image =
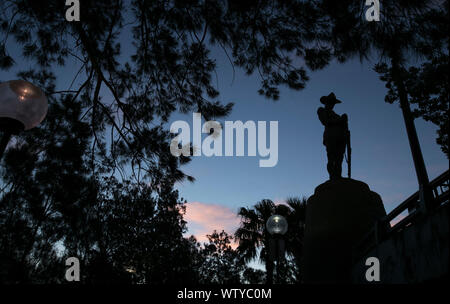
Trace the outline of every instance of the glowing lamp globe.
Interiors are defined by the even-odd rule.
[[[279,215],[273,215],[267,220],[266,224],[266,228],[268,232],[272,235],[276,234],[280,235],[284,235],[287,231],[288,229],[288,225],[287,221],[283,216]]]
[[[47,114],[48,106],[47,99],[42,90],[27,81],[19,80],[12,80],[0,84],[0,130],[16,134],[24,130],[28,130],[35,127],[41,123]]]

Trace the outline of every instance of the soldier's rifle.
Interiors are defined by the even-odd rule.
[[[350,131],[348,127],[348,120],[346,123],[346,144],[347,154],[346,159],[348,171],[348,178],[351,178],[351,146],[350,135]]]

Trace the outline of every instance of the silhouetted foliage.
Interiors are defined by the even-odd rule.
[[[246,263],[259,257],[260,262],[266,265],[266,273],[273,271],[274,264],[269,260],[268,253],[270,235],[266,229],[266,223],[270,216],[276,214],[284,216],[288,222],[288,231],[283,237],[286,243],[286,261],[277,264],[278,277],[286,283],[300,282],[301,276],[301,263],[306,205],[305,201],[298,198],[291,198],[287,200],[287,205],[282,204],[276,205],[269,199],[262,200],[250,208],[242,207],[237,214],[241,217],[241,222],[240,226],[235,233],[235,238],[240,242],[237,249]]]
[[[259,269],[255,269],[250,267],[247,267],[244,271],[242,275],[243,277],[243,283],[246,284],[262,284],[266,283],[266,275],[264,271]]]
[[[89,124],[81,119],[83,112],[81,103],[68,96],[57,99],[50,95],[49,102],[49,115],[40,127],[16,136],[4,157],[2,172],[3,186],[0,204],[1,256],[1,282],[64,282],[65,257],[76,256],[81,260],[83,282],[103,283],[126,282],[181,282],[189,279],[192,267],[189,252],[189,243],[182,237],[186,229],[182,217],[184,212],[183,203],[173,189],[173,179],[169,175],[156,181],[151,180],[144,184],[123,179],[120,183],[107,165],[100,162],[97,154],[91,148],[94,135]],[[51,74],[28,73],[25,78],[37,83],[48,90],[53,87]],[[130,266],[136,270],[132,278],[126,271]]]
[[[201,251],[203,261],[199,269],[200,275],[201,276],[200,283],[225,284],[236,284],[241,283],[241,274],[246,267],[239,255],[238,252],[231,247],[233,237],[229,235],[224,231],[220,232],[214,231],[211,235],[207,235],[208,243],[204,243],[204,247]]]
[[[83,282],[186,282],[189,270],[199,265],[195,241],[184,238],[183,202],[172,188],[175,182],[193,178],[184,174],[179,167],[191,159],[183,156],[178,159],[170,154],[169,144],[172,137],[166,125],[172,113],[198,111],[207,119],[218,118],[226,115],[232,110],[232,103],[223,104],[212,81],[217,66],[210,52],[211,46],[218,46],[228,56],[233,66],[241,67],[249,74],[256,72],[261,76],[261,94],[273,99],[279,98],[279,85],[301,90],[307,80],[306,70],[324,67],[330,60],[330,52],[319,43],[325,38],[326,25],[317,21],[321,18],[314,3],[291,1],[260,2],[160,1],[125,1],[87,0],[81,4],[81,22],[66,22],[64,13],[67,8],[64,1],[55,0],[35,1],[11,0],[0,3],[0,69],[16,69],[19,56],[12,51],[15,45],[21,47],[23,57],[34,64],[34,69],[19,72],[18,76],[41,87],[49,98],[50,106],[46,120],[40,127],[17,136],[2,160],[1,234],[2,241],[1,256],[2,282],[59,282],[64,279],[61,267],[48,268],[48,264],[63,265],[64,258],[72,255],[81,258]],[[54,72],[58,69],[62,73],[73,73],[72,83],[57,86]],[[304,62],[295,61],[293,57],[304,57]]]
[[[286,236],[287,241],[286,244],[286,249],[292,256],[292,261],[295,267],[291,267],[294,272],[295,277],[297,282],[302,282],[302,268],[303,246],[303,242],[304,232],[306,220],[306,205],[307,199],[305,198],[291,197],[286,200],[287,205],[291,208],[287,218],[289,227]]]
[[[42,88],[49,98],[48,116],[40,127],[14,137],[1,163],[0,228],[0,281],[8,283],[64,282],[64,261],[67,256],[78,256],[82,264],[83,282],[102,283],[124,282],[129,283],[236,282],[238,271],[245,282],[259,282],[264,279],[260,271],[245,268],[237,258],[241,254],[245,263],[257,256],[258,248],[262,248],[260,258],[266,260],[266,241],[265,222],[275,211],[288,217],[290,228],[287,237],[288,263],[296,264],[295,274],[286,273],[285,280],[299,280],[303,210],[302,203],[291,201],[288,206],[275,206],[270,200],[263,200],[252,209],[242,208],[239,213],[244,221],[234,236],[240,241],[237,253],[229,247],[230,237],[224,233],[212,233],[209,245],[201,249],[194,238],[185,239],[184,201],[174,189],[175,182],[195,179],[181,172],[180,166],[189,162],[191,158],[171,156],[169,146],[172,137],[166,125],[173,113],[198,111],[207,119],[224,117],[231,112],[233,104],[222,102],[212,80],[217,67],[211,52],[213,46],[221,49],[234,67],[242,68],[247,74],[258,73],[261,79],[260,94],[275,100],[279,98],[279,86],[300,90],[308,80],[307,71],[323,68],[334,58],[343,61],[355,55],[368,58],[371,49],[377,50],[382,59],[389,58],[402,65],[408,52],[429,56],[418,72],[421,80],[410,84],[406,80],[411,100],[419,105],[418,114],[444,127],[438,143],[448,138],[448,119],[442,124],[443,105],[449,92],[441,90],[445,78],[435,78],[448,64],[448,37],[443,39],[442,7],[429,1],[383,1],[384,22],[366,22],[361,16],[365,1],[333,1],[329,0],[297,1],[220,1],[82,0],[80,22],[67,22],[64,17],[65,1],[55,0],[32,1],[9,0],[0,2],[0,70],[16,69],[20,54],[33,65],[33,69],[18,72],[18,77],[32,82]],[[447,61],[437,66],[441,53],[429,53],[433,49],[444,52],[442,40],[447,38]],[[71,84],[56,81],[56,70],[60,75],[73,73]],[[213,269],[224,269],[225,265],[234,269],[218,276]],[[16,45],[23,53],[15,54]]]
[[[448,86],[449,26],[449,0],[425,1],[421,0],[407,1],[386,0],[381,2],[381,17],[379,22],[367,22],[362,14],[364,1],[329,1],[322,2],[322,7],[326,15],[330,16],[330,21],[332,36],[330,41],[333,47],[333,53],[340,61],[344,61],[354,56],[358,56],[362,60],[376,60],[375,70],[381,74],[381,80],[385,81],[388,92],[385,98],[386,102],[392,103],[399,100],[399,90],[405,90],[407,101],[418,106],[414,111],[415,115],[433,123],[439,127],[437,141],[448,158],[448,135],[449,129],[448,110],[449,99]],[[414,67],[419,61],[419,67]]]
[[[421,22],[427,24],[426,31],[420,33],[421,40],[417,43],[417,49],[423,56],[420,61],[420,66],[410,66],[402,69],[402,76],[409,99],[410,103],[418,106],[414,111],[415,117],[421,117],[427,121],[430,121],[439,127],[438,132],[437,142],[441,147],[442,151],[449,157],[449,109],[450,99],[448,70],[449,70],[449,14],[449,2],[447,1],[441,6],[434,7],[421,17]],[[386,63],[376,65],[375,70],[381,74],[381,80],[385,81],[388,89],[388,93],[386,97],[387,102],[392,103],[399,99],[398,90],[393,79],[392,71]]]

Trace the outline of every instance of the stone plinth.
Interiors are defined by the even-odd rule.
[[[386,214],[381,198],[378,194],[370,190],[367,184],[353,179],[343,178],[328,181],[318,186],[315,190],[314,195],[309,198],[307,204],[304,246],[304,254],[303,267],[305,283],[351,283],[352,248],[373,226],[376,220]]]

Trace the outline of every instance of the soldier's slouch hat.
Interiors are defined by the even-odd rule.
[[[320,102],[325,105],[328,104],[332,104],[343,103],[339,100],[338,100],[333,92],[332,92],[327,96],[323,96],[320,98]]]

